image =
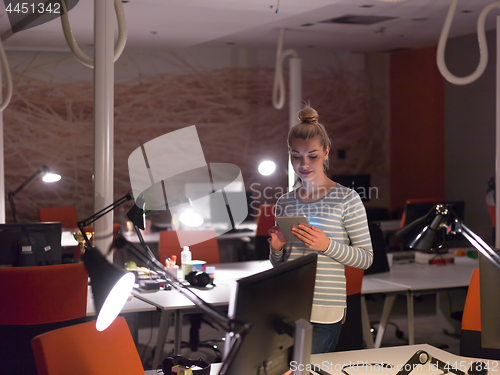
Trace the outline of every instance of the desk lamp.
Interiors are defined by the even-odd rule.
[[[427,250],[436,251],[443,247],[444,234],[449,233],[455,234],[460,233],[482,254],[500,269],[500,256],[477,235],[468,228],[452,210],[450,205],[443,204],[439,204],[430,210],[428,214],[418,219],[396,232],[396,236],[403,246],[418,250]]]
[[[99,250],[92,246],[84,228],[89,225],[127,201],[133,200],[132,195],[128,193],[124,196],[90,217],[77,223],[79,229],[81,234],[75,234],[75,238],[81,243],[81,257],[91,280],[92,290],[96,311],[98,316],[96,322],[96,329],[100,331],[104,330],[112,323],[123,307],[133,287],[135,281],[135,277],[132,273],[128,273],[111,264],[107,260]],[[127,215],[130,215],[137,225],[144,225],[141,221],[140,212],[143,212],[141,208],[134,205]]]
[[[411,248],[422,250],[433,249],[439,249],[442,245],[443,233],[460,233],[481,253],[480,260],[480,275],[485,274],[481,277],[480,288],[481,316],[482,327],[481,338],[483,348],[489,348],[500,349],[500,325],[497,319],[499,302],[498,297],[498,284],[493,283],[495,279],[499,279],[500,263],[500,255],[488,245],[465,225],[451,209],[450,205],[437,205],[430,210],[428,214],[402,228],[395,235],[401,243]]]
[[[51,173],[49,166],[44,165],[41,167],[29,177],[16,189],[12,192],[8,192],[8,198],[10,205],[12,214],[15,222],[19,223],[20,221],[17,215],[14,202],[14,197],[18,194],[32,181],[39,175],[43,173],[43,181],[48,183],[52,182],[56,182],[60,180],[61,176],[57,174]]]

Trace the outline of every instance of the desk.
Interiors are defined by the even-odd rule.
[[[408,330],[409,340],[410,345],[414,344],[414,309],[413,298],[415,294],[436,293],[441,291],[459,288],[468,286],[473,269],[478,267],[478,261],[467,257],[455,257],[455,263],[442,266],[440,265],[425,265],[416,263],[402,264],[395,264],[389,272],[364,276],[363,283],[376,281],[375,286],[381,287],[380,282],[390,285],[397,290],[391,291],[385,291],[382,293],[387,293],[384,305],[381,319],[374,346],[379,349],[387,325],[391,310],[397,294],[405,294],[407,298]],[[373,294],[376,288],[373,288]]]
[[[341,368],[346,365],[353,364],[375,364],[385,363],[393,365],[393,368],[383,368],[374,366],[360,367],[353,367],[344,369],[350,374],[361,375],[396,375],[399,369],[401,369],[417,350],[422,350],[437,359],[452,366],[456,363],[456,367],[466,373],[471,363],[477,359],[472,358],[462,357],[447,352],[427,344],[422,344],[418,345],[402,346],[384,348],[317,354],[311,356],[311,363],[332,375],[343,375]],[[411,375],[417,375],[431,374],[436,375],[444,373],[433,366],[427,364],[416,368],[411,373]],[[481,360],[488,365],[491,373],[500,373],[500,368],[499,362],[494,360]],[[212,364],[211,367],[210,375],[216,375],[220,369],[221,364]],[[145,371],[145,375],[157,375],[156,370]],[[311,372],[313,375],[317,372]]]
[[[175,290],[166,291],[142,292],[136,290],[132,292],[134,296],[160,309],[161,313],[158,335],[153,363],[153,368],[156,368],[162,359],[164,346],[167,336],[171,317],[174,313],[175,323],[174,355],[179,353],[180,349],[182,324],[181,319],[181,310],[191,309],[196,306],[179,292]],[[267,260],[263,261],[258,261],[217,264],[215,274],[215,287],[204,289],[198,288],[194,289],[195,293],[205,301],[214,306],[227,306],[229,302],[230,294],[232,286],[237,279],[242,278],[272,268],[271,263]]]

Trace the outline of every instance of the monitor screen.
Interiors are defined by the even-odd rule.
[[[316,272],[317,254],[310,254],[293,261],[286,262],[275,268],[238,280],[232,292],[229,304],[228,317],[250,323],[251,327],[227,372],[232,375],[252,375],[265,374],[269,375],[282,374],[290,369],[292,358],[292,348],[294,344],[294,338],[285,333],[280,333],[283,323],[293,323],[303,318],[309,323],[311,313]],[[226,338],[225,357],[231,345],[231,336],[227,334]]]
[[[370,174],[362,174],[350,175],[344,174],[346,175],[332,175],[331,178],[334,181],[344,186],[352,189],[356,191],[359,195],[362,201],[369,201],[372,197],[376,199],[378,198],[378,192],[376,187],[371,187],[371,178]]]
[[[60,264],[61,262],[61,223],[57,222],[49,223],[6,224],[0,224],[0,267],[34,266]]]

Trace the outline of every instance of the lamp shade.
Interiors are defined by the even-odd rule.
[[[135,276],[120,269],[109,263],[99,250],[94,247],[88,247],[82,257],[85,266],[91,280],[92,291],[94,299],[94,303],[97,314],[96,328],[100,331],[104,330],[112,323],[123,307],[133,287],[135,280]]]
[[[437,251],[443,247],[446,232],[452,223],[457,221],[457,217],[451,210],[449,205],[437,205],[424,216],[414,221],[396,232],[396,237],[403,246],[418,250]]]

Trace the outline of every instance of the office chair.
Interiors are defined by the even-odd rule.
[[[467,294],[462,317],[462,327],[460,335],[460,356],[500,360],[500,349],[483,348],[481,345],[481,319],[480,296],[480,290],[479,267],[473,270]]]
[[[219,250],[215,231],[194,231],[189,231],[189,236],[198,236],[201,238],[213,237],[208,240],[189,246],[192,256],[192,260],[203,260],[210,264],[220,264]],[[203,347],[213,349],[216,355],[216,362],[220,362],[222,358],[221,353],[215,344],[222,340],[211,340],[200,342],[199,333],[202,321],[215,328],[209,321],[205,319],[203,313],[181,313],[180,319],[183,320],[183,315],[187,315],[190,320],[190,342],[181,342],[181,348],[190,348],[191,351],[196,351],[199,347]],[[181,257],[181,246],[178,239],[176,231],[160,231],[160,236],[158,246],[159,259],[163,264],[165,255],[168,259],[175,255],[177,256],[177,262],[180,263]]]
[[[256,260],[265,260],[269,259],[269,244],[268,240],[269,236],[268,230],[275,226],[275,204],[260,204],[257,219],[257,224],[256,235],[254,241],[254,245],[255,249],[254,251]]]
[[[88,288],[88,275],[83,264],[66,264],[45,266],[4,268],[0,270],[0,300],[2,304],[0,311],[0,371],[1,375],[20,374],[37,374],[34,357],[31,348],[31,339],[37,335],[58,328],[86,321],[87,292]]]
[[[361,294],[362,282],[364,274],[364,270],[347,266],[345,266],[347,309],[345,321],[342,327],[341,333],[335,351],[343,351],[363,349],[363,336],[361,314]]]
[[[144,374],[144,370],[125,318],[119,317],[105,330],[100,332],[96,330],[94,321],[88,322],[54,330],[37,336],[32,341],[32,346],[38,372],[38,375],[85,375],[130,374]]]
[[[194,230],[195,231],[188,231],[191,238],[198,236],[201,238],[206,238],[213,237],[208,240],[189,246],[192,256],[192,260],[203,260],[207,262],[207,264],[216,264],[220,263],[220,259],[218,245],[216,237],[217,236],[215,231],[208,231],[202,230],[198,231]],[[180,263],[182,249],[177,236],[177,231],[160,231],[160,236],[158,245],[159,261],[164,263],[164,257],[170,258],[175,254],[177,257],[177,262]]]

